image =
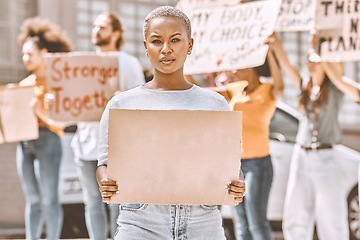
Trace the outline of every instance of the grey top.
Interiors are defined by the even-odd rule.
[[[132,109],[155,110],[205,110],[226,111],[230,111],[230,107],[224,97],[217,93],[199,87],[195,85],[187,90],[161,91],[148,89],[142,86],[137,87],[133,89],[121,93],[112,98],[108,103],[102,116],[100,124],[100,140],[98,148],[98,165],[103,165],[107,164],[108,156],[108,127],[109,109]]]
[[[339,144],[341,141],[341,130],[339,122],[338,117],[342,102],[343,96],[344,94],[339,90],[330,82],[328,86],[328,103],[321,106],[317,117],[315,113],[309,114],[307,113],[300,123],[296,140],[298,144],[306,146],[310,146],[312,143],[313,131],[318,130],[317,143],[327,145]],[[307,112],[311,109],[312,103],[311,99],[307,107]]]

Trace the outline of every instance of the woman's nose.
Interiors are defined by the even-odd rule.
[[[162,55],[163,54],[167,54],[172,52],[172,50],[168,43],[165,42],[162,49],[161,50]]]

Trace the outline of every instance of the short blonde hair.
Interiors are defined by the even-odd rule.
[[[178,9],[174,7],[170,6],[162,6],[155,9],[149,13],[145,19],[145,21],[143,26],[143,30],[144,40],[149,26],[149,24],[152,19],[160,17],[172,17],[180,19],[184,24],[186,26],[188,38],[190,39],[191,37],[191,24],[190,20],[185,13]]]

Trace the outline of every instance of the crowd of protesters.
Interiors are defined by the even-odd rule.
[[[90,239],[103,240],[110,236],[115,239],[225,239],[220,209],[216,206],[192,205],[106,204],[113,195],[121,191],[121,187],[112,179],[107,179],[109,109],[131,109],[172,110],[176,109],[234,111],[243,111],[243,137],[240,175],[245,179],[229,179],[228,192],[237,204],[233,208],[237,240],[270,240],[274,238],[266,215],[273,174],[269,141],[269,125],[276,108],[276,102],[284,90],[282,70],[299,90],[299,110],[305,117],[300,123],[292,158],[284,208],[283,225],[284,238],[288,240],[312,240],[315,223],[319,238],[323,240],[349,240],[346,194],[343,188],[339,162],[334,159],[333,146],[341,142],[341,131],[338,117],[343,96],[347,95],[355,101],[360,102],[360,84],[345,76],[343,63],[323,62],[316,51],[316,32],[310,34],[310,46],[307,56],[308,76],[302,76],[297,69],[289,60],[276,33],[269,36],[266,42],[269,47],[265,63],[258,67],[203,74],[206,87],[201,87],[194,77],[184,75],[184,64],[187,56],[191,54],[194,40],[191,35],[191,24],[186,14],[174,7],[164,6],[154,10],[146,17],[143,28],[145,52],[153,68],[153,72],[143,69],[139,61],[123,49],[123,25],[116,14],[108,12],[98,15],[94,21],[91,40],[98,53],[111,51],[118,52],[119,66],[119,89],[114,89],[114,97],[108,102],[100,122],[79,122],[71,145],[73,150],[84,197],[86,225]],[[24,66],[31,74],[20,82],[20,86],[35,86],[36,99],[30,103],[39,122],[39,139],[19,142],[17,152],[17,167],[26,200],[25,221],[27,239],[39,239],[42,233],[43,219],[43,205],[46,209],[46,239],[59,239],[62,226],[63,214],[59,198],[59,179],[62,154],[61,139],[65,126],[55,125],[43,118],[52,102],[47,83],[44,53],[70,52],[72,48],[70,41],[61,28],[40,17],[27,19],[23,24],[19,38],[22,48]],[[271,82],[262,82],[261,76],[271,77]],[[107,215],[106,207],[109,207],[109,221]]]

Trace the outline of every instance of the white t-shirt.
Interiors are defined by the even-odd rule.
[[[74,136],[71,144],[75,157],[82,160],[96,161],[97,155],[97,151],[99,136],[99,122],[79,122],[77,125],[77,130]],[[138,59],[131,55],[125,52],[121,51],[119,53],[119,89],[115,90],[125,91],[145,83],[142,67]]]
[[[161,91],[148,89],[142,86],[137,87],[128,91],[120,93],[112,98],[108,103],[102,116],[100,124],[100,137],[98,155],[98,165],[102,165],[107,164],[108,156],[108,129],[109,109],[132,109],[155,110],[205,110],[226,111],[230,111],[230,107],[224,97],[215,92],[204,89],[195,85],[187,90]]]

